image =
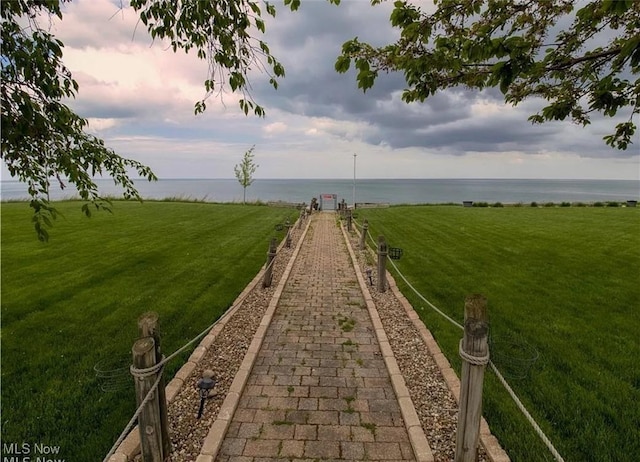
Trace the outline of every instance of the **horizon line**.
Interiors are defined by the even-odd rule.
[[[534,178],[524,177],[359,177],[355,180],[388,180],[395,181],[418,180],[476,180],[499,181],[633,181],[640,182],[640,179],[616,178],[552,178],[538,177]],[[281,181],[285,180],[302,181],[347,181],[352,183],[354,179],[349,177],[331,178],[327,177],[317,178],[266,177],[268,178],[254,178],[253,181],[267,180],[268,181]],[[205,177],[158,177],[158,181],[163,180],[196,181],[218,181],[222,180],[227,181],[238,181],[237,178]],[[18,183],[23,181],[12,177],[9,179],[0,178],[0,182],[14,182]],[[152,182],[143,177],[130,178],[132,181],[141,182]],[[112,177],[98,177],[92,179],[99,181],[112,181]]]

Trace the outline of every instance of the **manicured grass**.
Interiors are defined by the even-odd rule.
[[[113,214],[97,213],[90,219],[83,217],[78,202],[61,202],[57,206],[64,216],[56,221],[47,245],[38,241],[30,221],[31,212],[27,203],[2,203],[2,441],[61,446],[59,456],[69,461],[102,460],[136,408],[132,385],[109,392],[102,391],[94,370],[96,364],[106,359],[105,367],[123,367],[129,361],[131,345],[137,336],[136,319],[145,311],[159,312],[164,352],[171,353],[199,333],[222,314],[259,270],[266,258],[269,238],[277,234],[273,227],[289,216],[293,222],[297,214],[291,209],[252,206],[162,202],[114,202]],[[172,377],[187,356],[168,364],[168,376]]]
[[[373,237],[383,234],[391,246],[404,248],[404,255],[397,266],[422,295],[459,322],[463,320],[464,299],[468,294],[481,293],[488,297],[491,332],[495,345],[494,355],[500,354],[501,340],[511,339],[534,348],[541,356],[529,371],[518,364],[514,355],[500,362],[496,356],[496,365],[513,376],[526,373],[524,377],[510,379],[512,387],[567,461],[636,461],[640,455],[640,344],[638,340],[640,299],[640,208],[471,208],[439,207],[399,207],[359,211],[359,223],[367,217]],[[486,373],[483,411],[490,426],[514,461],[549,461],[554,460],[491,372]],[[396,276],[400,287],[435,337],[456,371],[461,371],[457,351],[461,332],[433,311]]]

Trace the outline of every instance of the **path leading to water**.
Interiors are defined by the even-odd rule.
[[[281,297],[245,389],[216,460],[237,462],[277,459],[386,460],[415,460],[397,400],[340,230],[333,213],[322,213],[315,216]]]
[[[342,229],[334,212],[313,213],[300,237],[294,232],[295,249],[280,248],[275,263],[277,286],[261,288],[262,272],[248,285],[225,316],[219,320],[166,387],[172,445],[171,460],[205,462],[251,462],[285,460],[291,462],[339,460],[373,460],[431,462],[452,460],[455,448],[456,413],[460,382],[428,330],[388,274],[389,290],[380,293],[368,287],[361,272],[367,265],[364,253],[352,251],[356,234]],[[480,429],[480,461],[508,462],[509,460],[483,419]],[[140,442],[138,429],[128,434],[109,462],[139,461]],[[201,419],[195,413],[199,399],[197,383],[207,369],[211,369],[218,382]]]

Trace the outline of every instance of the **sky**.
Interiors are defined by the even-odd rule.
[[[406,85],[401,73],[380,75],[373,88],[365,93],[358,89],[354,71],[338,75],[333,66],[343,43],[356,36],[378,46],[393,42],[399,33],[389,23],[392,1],[374,7],[366,0],[343,0],[339,7],[322,0],[303,0],[300,10],[292,13],[278,1],[276,18],[267,22],[266,42],[287,71],[277,90],[268,85],[268,78],[260,73],[252,77],[252,97],[266,109],[267,117],[246,116],[239,110],[237,94],[208,99],[205,114],[194,115],[194,104],[204,96],[208,65],[193,54],[175,53],[162,42],[153,41],[131,7],[122,9],[120,0],[76,0],[64,6],[63,20],[51,23],[51,32],[65,43],[63,60],[79,84],[78,96],[67,103],[90,122],[90,131],[105,140],[106,145],[125,157],[133,158],[151,167],[159,178],[234,178],[233,168],[252,145],[258,166],[254,178],[353,178],[354,172],[358,178],[520,178],[619,179],[640,180],[640,138],[626,151],[611,150],[601,139],[629,114],[625,113],[618,119],[595,118],[586,128],[562,121],[533,126],[526,118],[540,109],[541,101],[529,100],[515,107],[503,103],[499,91],[443,91],[423,103],[405,104],[400,97]],[[10,178],[3,163],[2,179]]]

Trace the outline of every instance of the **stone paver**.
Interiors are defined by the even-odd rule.
[[[313,215],[311,225],[284,290],[216,460],[223,462],[256,462],[260,460],[415,460],[401,413],[379,345],[340,230],[336,225],[334,213],[324,212]]]

